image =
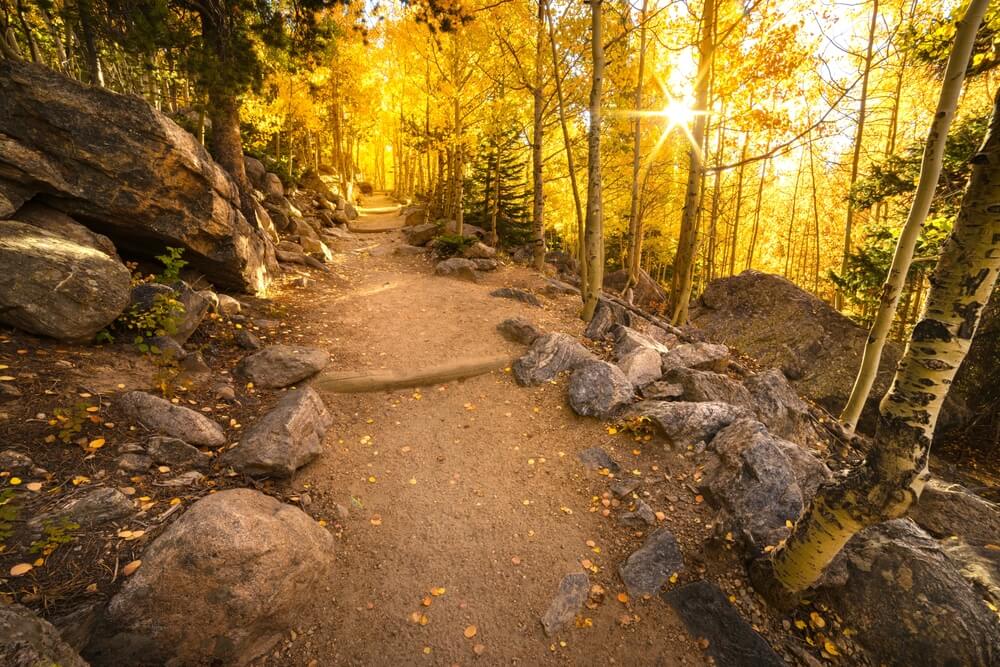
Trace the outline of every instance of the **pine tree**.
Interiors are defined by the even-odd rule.
[[[465,222],[480,227],[492,235],[495,221],[496,238],[492,243],[509,247],[529,243],[532,233],[528,204],[530,192],[526,176],[526,144],[520,132],[513,125],[487,135],[478,155],[473,164],[472,174],[464,190]]]

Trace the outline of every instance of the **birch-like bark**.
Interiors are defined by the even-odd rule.
[[[860,368],[851,394],[840,418],[844,425],[852,430],[856,427],[878,371],[883,348],[890,332],[901,293],[905,284],[916,244],[929,211],[940,175],[948,133],[956,112],[974,42],[988,5],[988,0],[972,0],[957,28],[953,49],[948,62],[937,108],[927,138],[917,187],[906,222],[900,234],[891,265],[884,284],[878,309],[866,343]]]
[[[785,543],[772,553],[774,575],[788,590],[799,591],[813,584],[851,536],[869,525],[899,517],[918,499],[927,479],[930,448],[940,410],[954,377],[968,351],[982,313],[1000,274],[1000,97],[998,93],[986,141],[972,160],[973,169],[953,230],[942,250],[920,320],[914,327],[890,389],[882,401],[873,446],[865,462],[844,477],[823,485]]]
[[[686,323],[693,279],[703,178],[705,166],[701,153],[704,143],[709,86],[709,74],[714,53],[715,0],[705,0],[702,18],[702,32],[699,47],[699,61],[695,99],[695,109],[700,112],[695,118],[691,132],[691,146],[689,152],[689,172],[677,251],[674,264],[674,288],[671,292],[672,322],[677,327]]]
[[[623,293],[631,296],[631,290],[638,284],[641,258],[642,237],[639,200],[640,196],[641,136],[641,117],[637,112],[633,123],[633,148],[632,177],[627,245],[627,278]],[[636,112],[642,109],[643,97],[643,87],[647,42],[647,16],[648,0],[643,0],[640,12],[640,40],[638,70],[634,101],[634,107]]]
[[[603,214],[600,152],[601,144],[601,107],[602,87],[605,64],[602,23],[602,12],[603,0],[590,0],[591,7],[592,73],[592,85],[589,102],[587,207],[585,225],[585,256],[582,260],[588,264],[587,271],[588,279],[586,297],[581,316],[586,321],[592,320],[603,285],[604,265]]]
[[[533,105],[532,154],[533,189],[532,231],[533,235],[533,267],[540,271],[544,268],[546,252],[544,217],[543,160],[542,152],[544,99],[543,94],[543,72],[542,57],[545,38],[545,27],[544,23],[546,0],[538,0],[536,32],[534,81],[532,89]]]

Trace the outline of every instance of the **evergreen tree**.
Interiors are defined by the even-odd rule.
[[[526,176],[526,144],[519,130],[513,125],[484,137],[482,148],[473,164],[472,174],[464,189],[465,222],[481,227],[492,234],[495,219],[496,238],[492,240],[494,245],[513,246],[529,243],[532,233],[528,205],[530,190]]]

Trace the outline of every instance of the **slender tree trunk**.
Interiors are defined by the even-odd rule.
[[[584,244],[585,238],[585,228],[582,203],[577,179],[576,170],[566,116],[564,96],[562,86],[562,78],[559,72],[559,63],[555,43],[554,29],[549,5],[545,2],[545,10],[549,26],[549,41],[552,61],[553,75],[557,97],[559,119],[565,148],[569,178],[574,202],[574,209],[577,225],[577,240],[576,251],[580,273],[581,296],[585,302],[589,284]]]
[[[928,477],[927,467],[930,448],[940,410],[953,379],[970,346],[984,308],[994,288],[1000,269],[1000,148],[1000,98],[998,94],[987,138],[972,162],[973,168],[958,216],[937,265],[921,319],[914,328],[889,392],[882,400],[873,446],[864,463],[846,475],[822,486],[786,542],[773,552],[774,575],[787,588],[796,592],[813,584],[851,536],[869,525],[901,516],[919,496]]]
[[[818,197],[816,179],[814,148],[812,141],[812,135],[810,131],[809,136],[809,152],[811,195],[813,218],[815,250],[815,261],[813,275],[813,293],[818,295],[819,291],[820,240],[820,221],[818,205]],[[811,117],[808,121],[811,125]]]
[[[933,118],[926,143],[917,187],[906,222],[900,234],[892,262],[883,287],[877,312],[866,343],[860,368],[851,394],[841,415],[841,420],[851,431],[856,427],[878,371],[883,348],[891,329],[900,295],[906,281],[916,244],[930,209],[942,168],[942,163],[950,126],[955,115],[973,45],[988,4],[988,0],[972,0],[963,19],[959,22],[952,51],[948,63],[936,112]]]
[[[763,201],[763,193],[766,175],[767,160],[762,160],[762,164],[758,186],[752,231],[750,243],[748,250],[746,264],[745,268],[749,271],[752,267],[759,230],[761,210]]]
[[[93,13],[92,0],[78,0],[77,5],[82,36],[82,43],[88,76],[88,83],[101,87],[105,85],[104,76],[101,65],[93,23]]]
[[[533,267],[540,272],[545,266],[546,247],[544,215],[543,162],[543,122],[544,106],[543,53],[545,38],[545,20],[547,0],[538,0],[535,52],[535,69],[532,89],[533,105],[532,150],[532,162],[533,204],[532,212],[533,250]]]
[[[851,167],[848,190],[852,190],[857,180],[863,143],[864,131],[866,123],[869,83],[874,51],[874,43],[878,19],[879,0],[873,0],[872,11],[865,59],[863,64],[862,83],[859,105],[859,112],[854,141]],[[852,240],[855,206],[849,197],[847,204],[841,272],[842,276],[847,273],[849,256],[852,249]],[[838,288],[836,292],[834,306],[839,310],[844,307],[842,291]]]
[[[797,209],[797,201],[800,179],[803,166],[804,156],[803,152],[800,159],[793,188],[792,201],[792,206],[789,221],[785,251],[784,277],[789,279],[789,271],[790,261],[793,254],[793,232]]]
[[[641,115],[636,113],[633,123],[633,137],[632,176],[628,233],[627,240],[627,279],[623,293],[628,295],[627,300],[631,301],[631,290],[638,284],[641,258],[641,227],[639,202],[640,196],[641,140]],[[643,108],[643,89],[647,43],[647,20],[648,0],[643,0],[640,12],[640,40],[638,69],[634,100],[634,107],[637,113]]]
[[[729,261],[728,272],[729,276],[735,275],[736,256],[738,249],[738,237],[740,218],[742,210],[745,169],[745,162],[748,150],[749,135],[745,133],[743,144],[741,151],[740,164],[737,179],[737,185],[735,211],[731,233],[731,238],[728,256]]]
[[[589,104],[588,152],[588,175],[587,208],[585,227],[586,252],[583,260],[588,264],[587,271],[588,279],[585,300],[581,316],[586,322],[592,319],[603,287],[604,259],[603,218],[601,170],[601,129],[602,113],[601,109],[602,89],[605,65],[602,17],[603,0],[590,0],[591,12],[592,82]]]
[[[702,113],[695,117],[691,135],[691,147],[689,153],[689,172],[677,252],[674,263],[673,278],[676,288],[671,291],[670,300],[673,325],[678,326],[686,323],[693,280],[701,199],[700,192],[704,174],[704,161],[701,154],[704,144],[708,98],[709,77],[714,51],[715,0],[705,0],[702,19],[698,72],[695,96],[695,108]]]

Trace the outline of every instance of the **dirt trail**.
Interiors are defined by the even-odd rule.
[[[616,566],[643,542],[640,534],[600,515],[600,497],[609,481],[584,467],[575,457],[583,449],[601,445],[625,466],[656,477],[658,456],[632,453],[636,444],[620,435],[611,436],[600,422],[575,416],[566,404],[564,384],[528,389],[518,387],[507,371],[442,386],[372,394],[323,396],[336,422],[325,441],[326,455],[296,476],[292,490],[310,495],[310,513],[325,519],[338,539],[337,574],[319,606],[303,621],[299,632],[269,659],[273,665],[633,664],[660,665],[703,664],[702,651],[660,599],[622,603],[615,596],[624,591]],[[402,242],[400,233],[366,235],[357,242],[345,242],[333,275],[310,288],[276,295],[301,342],[328,347],[334,370],[419,368],[458,358],[520,351],[496,333],[496,324],[508,316],[527,316],[545,329],[580,334],[574,298],[546,299],[544,310],[487,295],[498,286],[539,287],[543,278],[520,268],[505,267],[478,285],[435,276],[425,258],[392,256],[391,249]],[[590,581],[606,589],[604,601],[593,609],[583,609],[577,623],[548,639],[539,622],[565,574],[582,571],[584,559],[597,569]],[[696,536],[707,520],[681,501],[668,519],[671,529],[693,525]],[[467,639],[464,631],[474,624],[476,635]],[[434,588],[446,589],[442,596],[429,595]]]
[[[366,233],[387,232],[402,228],[404,221],[400,214],[402,206],[397,202],[384,194],[378,194],[373,196],[363,198],[363,205],[358,208],[359,218],[350,222],[348,226],[351,231],[357,233]]]

